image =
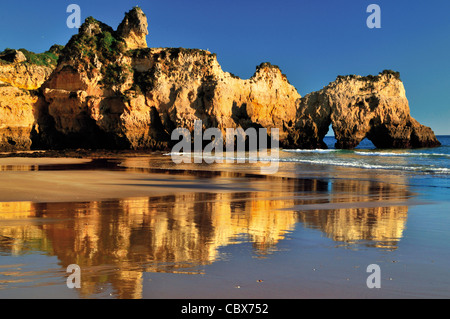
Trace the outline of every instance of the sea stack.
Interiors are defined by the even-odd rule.
[[[399,73],[386,70],[376,76],[341,76],[320,91],[311,93],[298,101],[295,129],[291,131],[292,145],[299,148],[322,148],[327,147],[323,141],[331,124],[337,141],[336,148],[345,149],[355,148],[365,138],[369,138],[377,148],[412,148],[433,147],[441,145],[431,129],[420,124],[410,115],[410,110],[403,83],[400,79]]]

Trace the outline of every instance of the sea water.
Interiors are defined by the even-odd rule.
[[[295,162],[326,165],[352,167],[366,169],[381,169],[385,170],[414,172],[427,174],[450,175],[450,136],[439,136],[438,138],[442,145],[435,148],[413,149],[376,149],[370,141],[364,140],[355,150],[345,150],[335,149],[334,145],[336,141],[333,137],[326,137],[325,142],[329,148],[327,149],[305,150],[301,149],[293,150],[284,150],[284,156],[279,160],[285,162]]]

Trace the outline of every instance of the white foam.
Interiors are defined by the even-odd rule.
[[[419,156],[428,157],[446,157],[450,158],[450,154],[436,153],[420,153],[408,152],[410,153],[404,152],[400,153],[388,152],[374,152],[366,151],[368,152],[355,151],[354,154],[364,156],[379,156],[400,157],[421,157]]]
[[[299,159],[291,158],[289,159],[283,159],[280,161],[286,162],[290,161],[295,162],[310,164],[326,165],[339,166],[359,168],[370,169],[396,170],[406,171],[410,171],[427,173],[450,174],[450,169],[443,167],[414,166],[385,165],[372,164],[352,161],[352,162],[335,161],[331,160],[321,159],[309,160],[311,159]]]
[[[414,166],[392,165],[377,164],[369,163],[354,159],[352,160],[341,158],[332,159],[328,157],[322,158],[287,157],[276,158],[270,156],[265,158],[261,157],[237,156],[203,156],[206,158],[216,160],[230,161],[261,162],[288,162],[318,165],[324,165],[370,169],[390,170],[407,171],[429,174],[441,174],[450,175],[450,168],[444,167],[434,167],[422,165]],[[292,153],[309,153],[313,152],[324,153],[332,153],[340,150],[288,150]],[[414,153],[394,153],[372,152],[355,152],[355,154],[362,155],[358,153],[361,153],[367,156],[379,154],[393,154],[391,155],[379,155],[382,156],[394,156],[400,154],[412,154],[405,156],[410,156]],[[182,153],[170,153],[164,155],[182,155]],[[427,154],[425,153],[415,153],[416,154]],[[442,155],[448,156],[446,153]],[[194,153],[191,154],[195,157]]]
[[[295,153],[332,153],[341,151],[342,150],[332,149],[283,149],[284,152]]]

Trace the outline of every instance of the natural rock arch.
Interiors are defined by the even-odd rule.
[[[292,142],[298,148],[327,148],[323,140],[331,124],[337,141],[336,148],[345,149],[352,149],[358,146],[361,141],[367,138],[378,148],[408,148],[431,147],[440,145],[431,129],[420,124],[411,117],[408,101],[406,97],[405,90],[398,73],[390,71],[384,71],[377,76],[351,76],[339,77],[323,89],[309,94],[298,101],[296,122],[295,129],[291,132]]]

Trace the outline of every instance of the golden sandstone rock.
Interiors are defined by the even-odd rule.
[[[117,29],[118,36],[123,38],[127,45],[127,48],[131,50],[136,49],[147,48],[147,44],[146,37],[148,34],[148,24],[146,16],[143,12],[139,7],[135,7],[135,8],[126,14],[124,19]]]
[[[384,71],[377,76],[341,76],[320,91],[309,94],[299,101],[296,118],[296,128],[292,131],[293,143],[301,148],[324,148],[323,138],[327,133],[331,123],[337,140],[336,148],[350,149],[356,147],[366,137],[372,141],[377,148],[409,148],[432,147],[440,145],[431,129],[420,124],[411,117],[408,101],[406,97],[405,90],[398,73],[390,71]]]
[[[27,150],[31,148],[33,129],[35,124],[36,112],[41,109],[45,102],[44,98],[39,94],[38,90],[51,74],[54,68],[52,64],[44,65],[40,65],[34,64],[28,61],[23,52],[15,50],[7,49],[4,54],[0,54],[0,150],[8,151],[23,150]]]
[[[62,51],[56,67],[43,67],[24,62],[0,62],[0,85],[22,89],[21,94],[3,88],[1,102],[3,140],[0,145],[1,149],[27,149],[31,147],[50,148],[98,148],[167,149],[174,143],[170,137],[174,128],[186,128],[193,132],[195,120],[201,120],[205,129],[215,127],[225,132],[225,128],[278,128],[280,132],[280,146],[287,148],[324,148],[323,138],[332,124],[337,140],[337,148],[354,148],[366,136],[378,147],[398,148],[427,147],[440,145],[431,129],[421,125],[411,117],[404,87],[397,74],[392,71],[365,77],[353,76],[341,77],[320,91],[311,93],[302,98],[279,68],[268,63],[262,63],[250,79],[241,79],[221,69],[215,54],[203,50],[176,48],[147,48],[148,21],[140,8],[136,7],[127,13],[116,31],[91,17],[86,20]],[[29,94],[29,101],[20,101]],[[39,88],[37,94],[29,92]]]

